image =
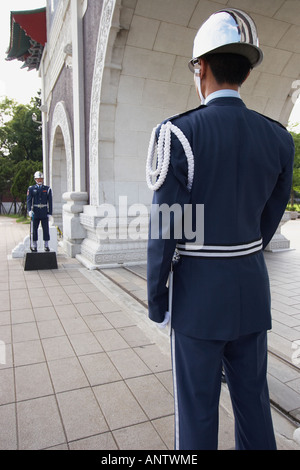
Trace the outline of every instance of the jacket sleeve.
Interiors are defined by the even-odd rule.
[[[263,241],[263,249],[268,245],[276,231],[285,210],[290,197],[293,173],[294,149],[294,143],[292,137],[290,136],[291,141],[290,144],[289,155],[287,161],[283,167],[282,171],[277,180],[277,182],[270,197],[265,206],[261,218],[261,230]]]
[[[29,213],[32,209],[32,194],[31,187],[29,187],[27,191],[27,212]]]
[[[175,137],[172,136],[171,153],[171,161],[165,182],[154,194],[151,209],[149,231],[147,257],[147,272],[148,306],[149,318],[155,322],[160,323],[164,320],[166,311],[168,310],[168,290],[167,283],[170,271],[172,259],[176,248],[177,239],[183,237],[178,237],[178,230],[182,230],[182,217],[184,204],[188,203],[190,199],[190,194],[186,185],[186,177],[187,171],[186,158],[181,146]]]
[[[51,215],[52,215],[52,191],[50,187],[49,186],[48,193],[48,214]]]

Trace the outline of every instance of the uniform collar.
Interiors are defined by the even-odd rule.
[[[237,91],[229,89],[221,89],[223,90],[218,90],[212,93],[206,97],[204,104],[207,105],[210,101],[215,99],[218,98],[237,98],[241,99],[240,93]]]

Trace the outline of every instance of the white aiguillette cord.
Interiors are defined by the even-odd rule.
[[[194,175],[194,156],[189,141],[180,129],[169,121],[167,123],[162,125],[159,133],[158,142],[156,142],[156,131],[158,126],[153,129],[149,144],[146,168],[146,179],[149,189],[155,191],[159,189],[164,182],[168,172],[170,161],[171,139],[171,131],[175,134],[182,146],[186,156],[188,165],[188,180],[187,187],[190,192],[192,187]],[[155,155],[157,149],[157,165],[155,171],[153,168],[153,162]],[[152,182],[152,178],[157,178],[155,183]]]
[[[159,189],[163,184],[166,178],[168,171],[170,162],[171,142],[171,132],[174,133],[180,142],[186,155],[188,167],[188,180],[187,187],[190,192],[192,187],[194,175],[194,156],[189,141],[180,129],[169,121],[167,123],[162,125],[159,133],[158,142],[156,142],[156,131],[158,127],[154,128],[151,135],[148,152],[146,168],[146,179],[149,189],[155,191]],[[172,299],[173,301],[173,263],[172,261],[169,276],[169,281],[168,290],[169,292],[167,317],[169,326],[169,333],[171,336]],[[155,155],[157,149],[157,165],[155,170],[153,170],[153,162]],[[152,183],[152,178],[157,178],[155,183]]]

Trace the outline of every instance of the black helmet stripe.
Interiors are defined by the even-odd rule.
[[[259,46],[259,42],[255,23],[247,13],[237,9],[231,8],[224,8],[212,14],[202,25],[198,31],[194,41],[193,58],[189,63],[190,70],[194,73],[194,65],[196,59],[210,52],[216,51],[224,52],[235,52],[245,56],[249,59],[252,68],[260,64],[263,59],[263,53]],[[215,17],[221,13],[219,22]]]
[[[243,31],[246,42],[249,42],[253,44],[254,40],[253,35],[253,29],[255,26],[253,21],[249,21],[250,18],[245,16],[244,15],[240,10],[230,9],[226,10],[222,10],[227,12],[233,17],[237,23],[241,28],[241,33]],[[245,27],[246,24],[246,29]]]

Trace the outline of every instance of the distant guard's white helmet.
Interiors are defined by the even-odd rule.
[[[190,70],[194,72],[194,67],[197,63],[199,58],[204,55],[210,53],[232,53],[239,54],[248,58],[252,68],[257,66],[263,61],[263,53],[259,46],[259,41],[255,24],[251,17],[246,13],[240,10],[227,8],[223,10],[218,11],[210,16],[199,29],[194,41],[193,58],[189,63]]]
[[[43,180],[43,173],[39,171],[36,171],[34,175],[34,179],[36,180],[38,178],[42,178]]]

